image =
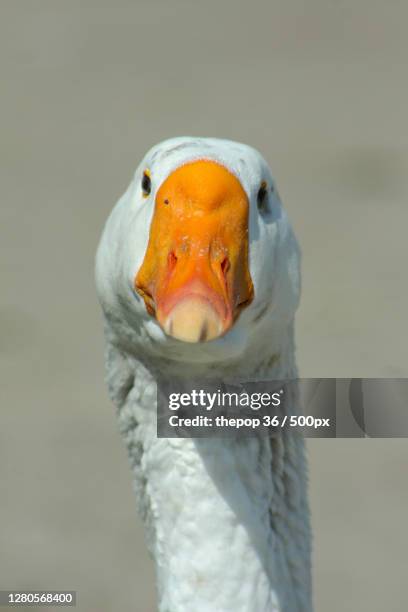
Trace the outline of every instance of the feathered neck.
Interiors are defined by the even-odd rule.
[[[170,374],[186,377],[204,374],[202,364],[173,363],[144,355],[140,357],[120,350],[111,343],[107,357],[108,380],[112,396],[118,406],[120,429],[127,445],[133,471],[139,508],[146,525],[148,544],[156,563],[160,612],[212,612],[217,609],[226,612],[310,612],[310,567],[308,537],[308,518],[303,441],[297,436],[283,434],[274,441],[262,436],[242,439],[158,439],[156,433],[156,380],[163,367]],[[262,352],[253,347],[236,363],[207,364],[205,375],[239,376],[252,379],[294,377],[296,373],[293,344],[293,330],[292,325],[285,336],[275,340],[274,350]],[[296,411],[297,396],[293,394],[288,398],[288,410]]]

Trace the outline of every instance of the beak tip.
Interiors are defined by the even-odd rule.
[[[217,312],[212,305],[198,297],[192,296],[183,300],[175,305],[167,316],[162,317],[158,316],[159,322],[163,330],[167,335],[184,342],[194,343],[205,342],[216,339],[226,331],[226,327]]]

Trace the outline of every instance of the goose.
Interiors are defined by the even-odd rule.
[[[163,373],[176,384],[201,377],[239,377],[244,380],[297,380],[294,338],[294,319],[300,296],[300,251],[266,160],[255,148],[232,141],[213,138],[178,137],[169,139],[153,147],[141,161],[128,188],[112,211],[103,230],[96,257],[96,286],[104,321],[106,375],[109,394],[116,407],[120,432],[128,450],[139,512],[145,525],[147,545],[155,561],[158,612],[311,612],[311,541],[307,487],[307,471],[303,437],[293,428],[283,428],[275,435],[264,435],[190,438],[157,436],[157,382]],[[288,388],[284,404],[285,413],[298,413],[299,394],[295,383]]]

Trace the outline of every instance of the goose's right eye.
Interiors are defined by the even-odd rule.
[[[147,197],[151,192],[151,183],[150,172],[147,170],[145,170],[142,178],[141,185],[144,198],[145,197]]]

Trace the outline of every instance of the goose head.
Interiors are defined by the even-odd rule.
[[[131,350],[157,353],[176,360],[211,361],[237,356],[253,342],[263,342],[293,319],[299,298],[299,250],[268,165],[258,151],[246,145],[226,140],[188,137],[167,140],[153,147],[142,160],[127,191],[113,210],[106,224],[97,253],[96,278],[99,298],[111,333]]]

